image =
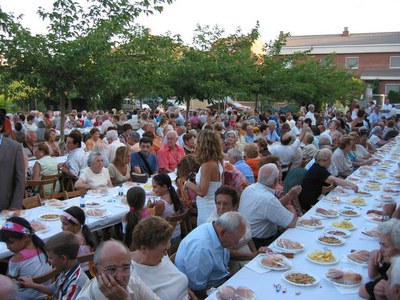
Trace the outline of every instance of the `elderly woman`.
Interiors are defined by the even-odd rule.
[[[237,140],[237,135],[235,131],[234,130],[230,130],[225,133],[225,138],[223,146],[223,152],[226,153],[227,153],[229,149],[234,148],[238,148],[238,145],[236,144]]]
[[[115,157],[113,162],[108,165],[108,169],[112,183],[115,186],[119,185],[131,179],[130,151],[129,148],[125,146],[120,146],[122,147],[117,148]]]
[[[188,132],[183,135],[183,141],[184,143],[183,148],[185,152],[186,155],[191,154],[193,154],[195,149],[195,145],[196,135],[192,132]]]
[[[364,298],[373,299],[386,299],[386,292],[385,285],[378,283],[382,280],[388,280],[387,273],[392,257],[400,254],[400,221],[396,219],[389,219],[391,220],[381,223],[378,227],[380,249],[371,251],[368,264],[368,275],[373,280],[367,283],[359,289],[359,295]]]
[[[110,177],[108,169],[104,167],[103,153],[97,152],[90,152],[88,160],[88,167],[82,170],[78,179],[75,184],[75,188],[95,189],[105,187],[113,187]]]
[[[368,137],[369,139],[369,132],[367,128],[365,127],[361,127],[358,132],[360,137],[360,141],[359,144],[365,148],[368,152],[372,154],[376,152],[378,150],[369,142]]]
[[[194,295],[188,288],[188,280],[185,274],[179,271],[168,256],[168,251],[171,245],[170,241],[173,231],[172,226],[165,220],[156,216],[151,216],[140,221],[133,231],[133,244],[134,250],[131,254],[133,269],[132,273],[142,279],[145,284],[149,287],[162,299],[174,299],[178,300],[197,299]]]
[[[46,129],[44,132],[44,137],[45,143],[49,149],[49,155],[53,157],[61,156],[60,155],[61,151],[56,141],[56,133],[55,129]]]
[[[32,174],[32,180],[40,180],[43,176],[58,175],[58,168],[56,159],[49,155],[49,149],[45,143],[41,142],[34,146],[34,154],[37,159],[33,167]],[[52,184],[48,184],[44,186],[44,190],[45,194],[51,194]],[[56,187],[56,191],[59,191],[60,186],[57,180]]]
[[[354,169],[354,168],[348,154],[351,150],[352,146],[352,143],[349,137],[340,137],[339,144],[339,146],[334,152],[332,156],[332,161],[337,168],[338,172],[339,172],[339,176],[345,178],[353,173]]]
[[[219,134],[207,129],[200,131],[197,144],[195,151],[195,157],[197,162],[201,165],[195,179],[195,183],[188,181],[185,182],[185,186],[197,195],[196,200],[198,211],[198,217],[197,224],[199,225],[205,223],[211,212],[215,210],[214,194],[216,189],[222,184],[223,162],[222,142]]]

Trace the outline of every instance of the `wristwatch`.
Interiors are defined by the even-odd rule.
[[[391,217],[387,215],[383,215],[381,218],[381,221],[384,222],[389,220],[390,218],[391,220]]]

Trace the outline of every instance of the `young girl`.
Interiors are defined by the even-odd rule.
[[[18,278],[24,276],[36,277],[48,272],[52,269],[47,261],[47,256],[45,250],[43,241],[35,234],[33,229],[28,221],[19,217],[11,217],[4,223],[0,231],[0,240],[6,243],[8,249],[15,254],[9,261],[8,276],[12,278]],[[20,288],[20,295],[21,299],[45,299],[47,295],[28,288]]]
[[[171,217],[182,210],[182,204],[172,184],[170,177],[166,174],[158,174],[153,177],[152,183],[153,187],[153,191],[155,195],[161,198],[154,206],[154,214],[163,218]],[[179,241],[181,233],[180,226],[179,224],[176,224],[174,231],[172,235],[171,244],[173,244]]]
[[[92,241],[89,228],[85,223],[85,219],[86,219],[84,211],[79,207],[73,206],[63,211],[60,218],[62,226],[62,230],[74,233],[78,238],[80,245],[78,253],[78,257],[89,254],[94,247],[93,241]],[[85,263],[81,266],[88,276],[89,272],[89,263]]]
[[[132,233],[134,228],[138,223],[142,219],[150,215],[149,209],[144,207],[145,203],[146,195],[144,189],[140,187],[136,186],[129,189],[127,193],[127,201],[130,207],[130,211],[125,216],[126,228],[124,234],[124,243],[130,248],[132,241]]]

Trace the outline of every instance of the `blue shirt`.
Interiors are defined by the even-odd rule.
[[[253,143],[255,141],[256,137],[257,136],[253,134],[251,135],[247,133],[244,136],[245,142],[248,143]]]
[[[92,121],[87,118],[85,118],[83,126],[83,128],[92,127],[94,126],[92,122]]]
[[[135,167],[140,167],[141,172],[144,174],[149,174],[150,176],[150,170],[147,170],[146,166],[139,152],[133,152],[131,155],[131,166],[132,170]],[[150,153],[148,157],[145,157],[150,167],[152,172],[151,171],[152,174],[157,172],[158,170],[158,164],[156,155],[154,153]]]
[[[189,288],[196,290],[201,290],[208,287],[214,286],[218,286],[224,282],[226,278],[230,275],[227,269],[230,256],[230,251],[222,246],[216,233],[212,223],[205,223],[197,227],[184,238],[180,244],[176,255],[175,262],[176,267],[187,276],[189,283]]]
[[[266,136],[266,140],[269,141],[279,141],[280,139],[276,131],[273,131],[272,133],[269,131]]]
[[[243,160],[238,160],[234,165],[245,177],[248,181],[251,184],[255,182],[254,179],[254,174],[250,166]]]

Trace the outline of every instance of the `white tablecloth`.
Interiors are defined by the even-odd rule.
[[[331,204],[321,200],[304,216],[308,218],[315,215],[316,207],[331,208],[338,210],[350,207],[360,212],[360,216],[351,218],[351,222],[357,227],[351,231],[351,236],[345,239],[345,244],[338,246],[328,246],[340,261],[333,266],[315,264],[307,259],[306,255],[317,249],[323,250],[325,246],[315,240],[322,233],[323,229],[319,229],[314,231],[304,230],[298,227],[286,230],[281,237],[288,238],[305,244],[305,250],[295,255],[292,260],[292,270],[297,270],[303,272],[309,272],[319,276],[320,281],[317,285],[310,287],[298,287],[285,282],[282,278],[283,271],[272,271],[261,274],[248,268],[244,267],[223,285],[227,285],[248,287],[254,291],[258,300],[275,299],[321,299],[326,300],[351,299],[362,299],[357,293],[349,294],[344,294],[322,277],[331,266],[351,269],[360,273],[363,277],[363,284],[369,281],[367,268],[347,261],[342,258],[352,250],[372,250],[380,248],[377,240],[367,239],[362,236],[360,232],[363,228],[372,228],[379,225],[365,219],[366,212],[370,209],[376,209],[384,203],[380,199],[381,194],[390,195],[382,190],[386,186],[394,190],[400,190],[398,186],[387,184],[392,182],[400,183],[394,176],[400,174],[398,164],[400,156],[400,141],[398,137],[395,143],[391,143],[379,151],[377,157],[382,158],[382,162],[367,168],[363,167],[356,171],[350,178],[354,178],[358,184],[360,190],[370,192],[372,196],[362,198],[367,201],[367,206],[355,206],[344,202],[353,198],[360,197],[351,190],[345,189],[346,194],[339,193],[335,190],[325,197],[339,196],[343,202],[339,204]],[[365,185],[372,184],[366,180],[375,180],[379,182],[380,191],[371,191],[366,189]],[[332,222],[344,220],[344,217],[340,216],[335,218],[322,220],[325,226],[329,226]],[[274,284],[281,284],[281,292],[276,292]],[[207,299],[216,299],[215,294],[211,294]],[[400,203],[396,194],[392,195],[398,204]],[[250,263],[254,265],[256,258]],[[283,289],[286,289],[286,293],[282,293]],[[387,178],[378,178],[383,176]]]

